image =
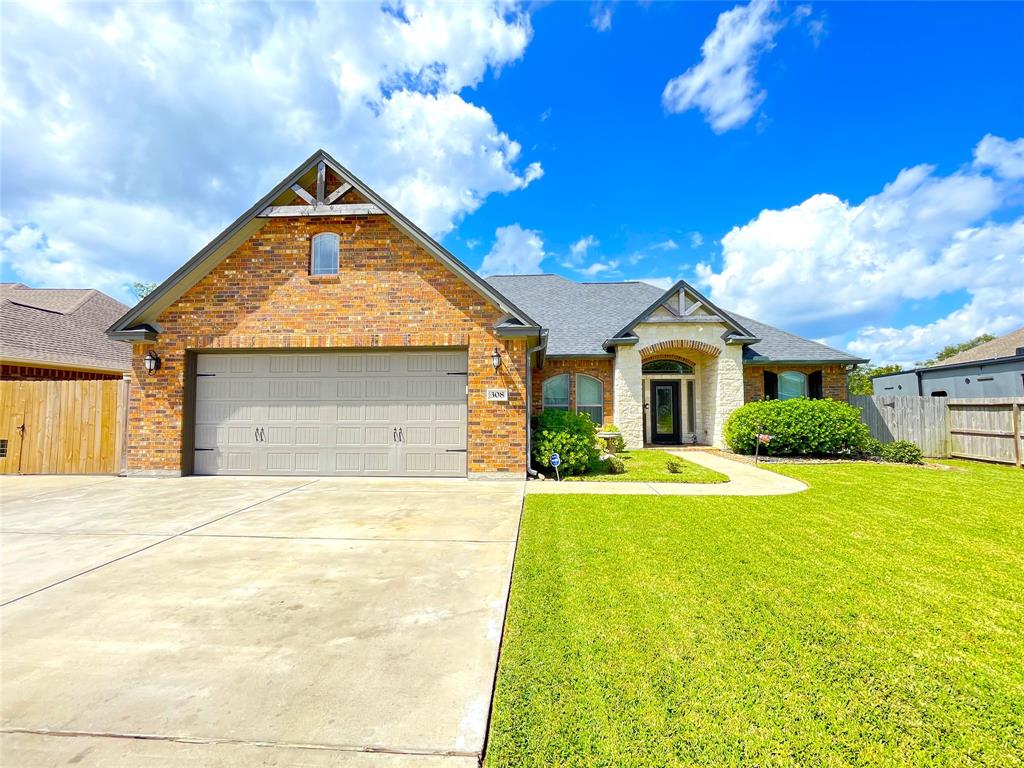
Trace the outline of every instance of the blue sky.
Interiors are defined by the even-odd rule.
[[[1024,29],[1024,4],[750,3],[555,3],[543,5],[123,5],[3,4],[2,254],[4,279],[51,286],[95,286],[127,301],[132,280],[162,280],[316,147],[326,148],[471,265],[486,272],[546,271],[586,280],[645,279],[661,285],[684,277],[725,307],[882,361],[923,359],[942,346],[985,331],[999,333],[1024,325],[1024,64],[1018,48]]]

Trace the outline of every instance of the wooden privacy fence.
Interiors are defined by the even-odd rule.
[[[73,380],[69,381],[0,381],[0,455],[0,474],[115,474],[123,468],[126,426],[128,382],[123,380]]]
[[[902,440],[916,443],[927,457],[949,457],[949,435],[947,421],[947,398],[880,396],[863,395],[849,397],[850,404],[861,409],[861,419],[869,428],[873,436],[884,443]]]
[[[1024,457],[1024,438],[1021,427],[1021,411],[1024,406],[1024,397],[1005,398],[948,399],[950,442],[950,456],[980,459],[1016,464],[1020,468]]]
[[[1008,463],[1021,467],[1024,460],[1024,397],[955,399],[920,396],[850,396],[850,403],[861,409],[861,419],[869,428],[872,435],[883,442],[906,440],[917,444],[926,456],[967,458]]]

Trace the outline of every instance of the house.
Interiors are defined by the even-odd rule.
[[[0,380],[48,380],[121,379],[130,370],[131,352],[126,346],[107,337],[106,329],[129,308],[100,291],[89,289],[35,289],[19,283],[2,283],[0,287]]]
[[[895,396],[925,396],[967,398],[994,397],[1024,397],[1024,327],[1010,333],[954,355],[936,365],[875,377],[873,381],[873,394]]]
[[[550,275],[482,279],[324,152],[319,150],[108,330],[110,337],[133,345],[128,460],[129,471],[150,474],[290,474],[521,477],[527,467],[530,415],[545,407],[577,408],[598,421],[615,421],[630,444],[695,441],[720,444],[725,417],[747,399],[800,396],[846,397],[846,368],[863,360],[720,309],[684,282],[666,291],[641,283],[580,284]]]

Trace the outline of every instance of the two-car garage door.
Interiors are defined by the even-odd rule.
[[[467,358],[466,350],[424,350],[420,351],[365,352],[198,354],[196,368],[194,468],[195,474],[262,475],[466,476]]]

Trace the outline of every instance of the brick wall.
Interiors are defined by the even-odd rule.
[[[470,474],[515,473],[526,471],[526,416],[525,377],[528,340],[500,340],[490,330],[503,313],[396,227],[385,215],[349,217],[273,218],[157,318],[164,330],[155,345],[134,345],[129,430],[129,470],[181,472],[184,421],[185,358],[187,350],[350,348],[434,346],[469,347],[467,464]],[[309,273],[311,236],[328,230],[341,236],[339,275],[312,277]],[[486,403],[486,387],[507,387],[509,403]],[[148,376],[142,358],[151,349],[163,359],[160,371]],[[495,373],[490,358],[495,347],[502,349],[503,366]]]
[[[603,385],[603,402],[604,424],[612,424],[613,406],[613,358],[599,359],[576,358],[568,359],[545,359],[544,368],[532,372],[532,410],[535,415],[543,409],[543,396],[542,392],[543,382],[552,377],[563,374],[570,374],[570,410],[576,407],[576,374],[584,374],[599,379]]]
[[[845,366],[839,365],[745,365],[744,370],[744,402],[749,402],[764,399],[763,374],[766,370],[777,374],[786,371],[797,371],[808,375],[816,371],[822,371],[822,391],[823,397],[842,401],[847,401],[847,378]]]

